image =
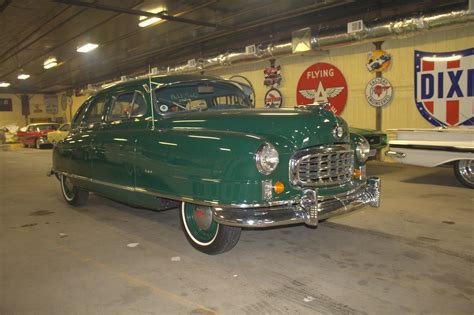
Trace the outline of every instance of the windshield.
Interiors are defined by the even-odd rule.
[[[52,130],[56,130],[57,129],[57,125],[39,125],[35,127],[37,131]]]
[[[251,108],[248,96],[238,87],[231,84],[210,82],[192,82],[194,83],[174,85],[157,89],[155,92],[155,108],[160,113],[166,113],[190,110],[207,110],[234,109]]]

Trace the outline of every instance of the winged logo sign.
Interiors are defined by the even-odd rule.
[[[346,81],[340,70],[331,64],[325,63],[316,63],[306,69],[300,77],[297,87],[297,94],[296,96],[298,105],[306,105],[328,103],[327,109],[331,110],[336,114],[341,114],[346,104],[348,91]]]
[[[474,125],[474,48],[469,48],[464,50],[439,53],[429,52],[415,51],[415,99],[417,108],[423,117],[436,126],[449,126]]]

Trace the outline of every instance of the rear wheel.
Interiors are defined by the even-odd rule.
[[[184,233],[192,246],[200,251],[210,255],[220,254],[230,250],[236,245],[240,238],[241,228],[224,225],[219,224],[213,220],[212,209],[211,207],[192,204],[183,202],[181,206],[180,218]]]
[[[78,187],[73,184],[70,178],[62,174],[59,175],[62,194],[66,202],[71,205],[75,206],[79,206],[83,205],[87,202],[89,193],[85,190]]]
[[[474,188],[474,160],[460,160],[455,162],[454,167],[454,172],[457,179],[465,186],[472,189]]]

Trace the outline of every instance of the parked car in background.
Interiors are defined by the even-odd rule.
[[[19,128],[18,124],[15,122],[7,122],[3,121],[1,122],[0,123],[0,138],[3,139],[3,143],[13,143],[18,141],[17,134],[17,132]],[[1,144],[1,139],[0,142]]]
[[[378,207],[380,198],[380,178],[366,176],[366,163],[371,147],[362,136],[350,133],[346,122],[321,106],[301,107],[290,109],[253,109],[249,98],[240,84],[214,77],[198,75],[159,76],[120,83],[99,92],[80,107],[73,120],[71,133],[54,147],[52,173],[58,176],[63,197],[67,203],[78,206],[86,202],[91,191],[128,204],[159,210],[180,206],[180,217],[184,233],[192,246],[208,254],[218,254],[229,250],[238,242],[242,227],[260,228],[301,223],[316,226],[319,220],[366,206]]]
[[[71,126],[68,122],[64,124],[60,125],[58,129],[54,131],[47,133],[47,142],[53,145],[56,145],[56,143],[67,137],[70,131]]]
[[[57,130],[60,124],[54,123],[33,123],[35,124],[30,124],[24,127],[20,128],[17,134],[19,140],[23,145],[25,147],[34,147],[39,149],[45,146],[52,146],[47,140],[47,133]]]
[[[6,134],[5,136],[6,132],[5,129],[0,129],[0,144],[2,144],[6,143]]]
[[[401,163],[428,167],[432,167],[444,165],[452,165],[455,175],[460,182],[467,187],[474,188],[474,128],[470,127],[464,128],[446,128],[424,129],[399,129],[391,130],[396,133],[397,138],[389,142],[389,151],[385,154]]]

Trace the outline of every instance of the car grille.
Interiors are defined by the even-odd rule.
[[[313,148],[297,152],[292,158],[290,162],[290,182],[296,186],[307,187],[322,186],[340,184],[350,181],[353,176],[354,166],[354,153],[348,145],[340,145],[336,146],[328,146]]]

